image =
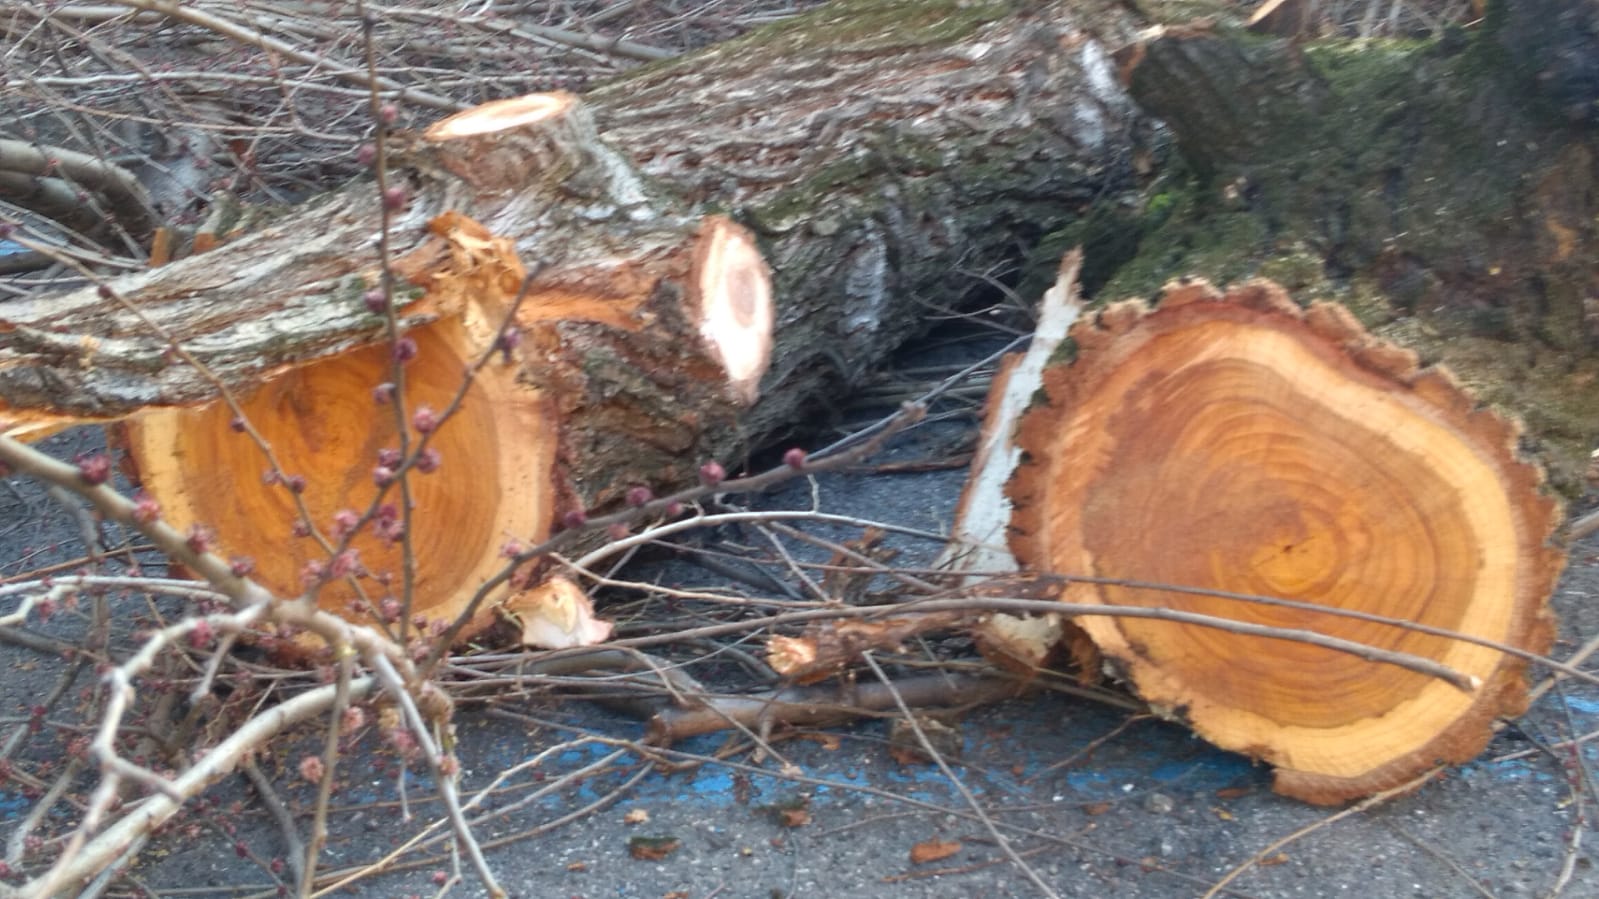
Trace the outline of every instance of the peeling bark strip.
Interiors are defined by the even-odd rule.
[[[583,100],[556,93],[493,103],[457,115],[412,138],[397,134],[390,180],[408,191],[390,226],[401,325],[420,350],[406,377],[407,403],[442,408],[466,366],[494,342],[523,267],[538,270],[514,323],[522,344],[478,375],[460,415],[437,434],[443,466],[417,484],[418,609],[440,616],[475,585],[505,539],[538,540],[558,511],[605,503],[634,483],[662,488],[692,481],[699,464],[757,436],[785,429],[820,400],[858,382],[873,362],[923,327],[924,309],[956,304],[984,274],[1014,268],[1038,235],[1066,224],[1090,202],[1131,185],[1132,146],[1143,130],[1098,40],[1126,33],[1125,13],[1116,4],[844,1],[729,44],[642,71]],[[368,310],[365,295],[383,281],[373,251],[380,229],[380,201],[370,184],[356,184],[218,250],[111,283],[137,313],[92,289],[0,308],[0,428],[35,435],[78,421],[138,416],[127,432],[138,467],[179,525],[201,521],[217,529],[219,550],[256,555],[263,582],[296,595],[307,564],[330,562],[309,540],[291,540],[286,488],[260,484],[264,460],[247,439],[232,433],[213,384],[169,351],[177,341],[242,399],[247,414],[306,487],[301,495],[320,529],[341,509],[365,507],[377,452],[399,440],[391,409],[372,405],[371,388],[390,379],[384,318]],[[397,556],[377,537],[360,539],[364,568],[396,574]],[[776,273],[776,315],[757,298],[768,296],[766,258]],[[350,595],[327,590],[325,607],[344,612]]]
[[[1023,459],[1008,490],[1015,507],[1011,546],[1021,564],[1040,570],[1292,599],[1454,630],[1542,653],[1553,639],[1547,603],[1564,558],[1550,542],[1559,505],[1541,492],[1542,473],[1515,453],[1519,428],[1478,404],[1443,370],[1417,367],[1416,355],[1370,337],[1339,305],[1317,304],[1302,312],[1272,283],[1255,280],[1221,295],[1202,281],[1171,286],[1154,312],[1139,302],[1114,304],[1072,328],[1072,358],[1044,371],[1045,402],[1031,408],[1017,432]],[[1074,583],[1060,596],[1064,602],[1177,609],[1278,627],[1304,629],[1437,660],[1481,683],[1470,692],[1413,672],[1396,672],[1327,648],[1167,622],[1098,616],[1077,618],[1105,658],[1150,703],[1184,719],[1206,740],[1274,764],[1278,791],[1312,802],[1334,803],[1401,785],[1440,761],[1461,763],[1482,751],[1496,716],[1517,714],[1525,707],[1524,661],[1485,647],[1369,622],[1179,592]]]

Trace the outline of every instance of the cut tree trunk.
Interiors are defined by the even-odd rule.
[[[356,184],[220,249],[91,290],[6,305],[0,312],[0,420],[9,432],[40,434],[76,421],[132,418],[126,443],[138,474],[177,525],[210,527],[222,552],[254,555],[262,580],[285,596],[349,571],[366,571],[364,610],[415,577],[415,613],[448,618],[488,573],[506,541],[538,542],[560,516],[615,503],[633,484],[659,489],[684,485],[706,458],[730,456],[754,438],[785,430],[923,325],[926,309],[956,305],[984,275],[1014,267],[1040,233],[1068,222],[1094,199],[1132,186],[1134,152],[1146,129],[1116,82],[1107,50],[1086,28],[1111,36],[1127,30],[1117,6],[1034,2],[1006,8],[918,2],[848,2],[639,74],[578,100],[546,94],[476,108],[416,136],[392,135],[388,224],[376,188]],[[444,411],[481,358],[458,412],[427,438],[439,452],[436,472],[408,477],[415,562],[409,573],[391,542],[407,513],[397,497],[360,526],[355,555],[333,555],[348,510],[366,510],[403,436],[414,449],[423,434],[372,391],[397,382],[409,414]],[[318,593],[323,607],[348,613],[355,594],[335,584]],[[369,306],[391,292],[401,341]],[[275,474],[261,447],[233,427],[251,428],[278,457]],[[378,264],[378,236],[385,234],[394,283]],[[225,389],[238,408],[215,403]]]
[[[1334,649],[1153,619],[1078,616],[1095,649],[1079,662],[1096,672],[1102,663],[1152,705],[1184,721],[1211,742],[1273,763],[1278,791],[1312,802],[1333,803],[1403,785],[1440,762],[1465,762],[1485,747],[1495,717],[1520,713],[1525,704],[1525,660],[1478,641],[1545,653],[1553,636],[1547,605],[1564,558],[1550,538],[1559,521],[1559,504],[1541,492],[1542,471],[1517,456],[1518,427],[1476,404],[1445,371],[1418,367],[1415,354],[1371,338],[1340,305],[1322,303],[1303,311],[1273,284],[1256,280],[1221,295],[1202,281],[1170,286],[1155,311],[1138,302],[1114,304],[1072,327],[1068,353],[1041,372],[1043,395],[1014,426],[1020,460],[1007,492],[1014,505],[1010,546],[1025,569],[1093,580],[1071,582],[1060,596],[1069,603],[1176,610],[1325,635],[1436,660],[1469,678],[1474,690]],[[1299,605],[1259,604],[1221,593],[1295,600]],[[1016,643],[991,632],[989,643]]]

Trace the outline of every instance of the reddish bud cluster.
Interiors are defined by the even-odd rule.
[[[236,415],[230,419],[229,425],[231,430],[237,433],[244,433],[247,429],[247,424],[244,418]]]
[[[385,382],[373,387],[372,396],[375,405],[385,405],[392,401],[396,387],[393,383]]]
[[[403,364],[414,360],[418,354],[418,348],[414,339],[407,337],[402,337],[395,341],[392,350],[393,358],[398,362]]]
[[[440,467],[442,460],[442,453],[436,447],[427,447],[418,456],[413,467],[419,472],[425,474],[433,473]]]
[[[390,211],[397,211],[403,209],[407,200],[407,193],[404,187],[395,185],[385,189],[382,196],[384,208]]]
[[[641,507],[645,505],[653,499],[653,493],[649,488],[641,485],[630,487],[626,494],[626,501],[629,506],[636,507]]]
[[[290,491],[296,494],[300,494],[304,492],[307,486],[307,480],[304,475],[295,474],[287,477],[284,482]]]
[[[333,538],[341,540],[354,533],[360,521],[360,516],[355,510],[346,508],[338,511],[333,515],[332,532]]]
[[[726,472],[721,464],[713,460],[702,465],[699,470],[699,480],[705,487],[716,487],[726,479]]]
[[[202,554],[209,550],[215,537],[203,525],[195,524],[190,529],[186,537],[186,545],[193,553]]]
[[[519,540],[513,538],[508,540],[503,544],[500,552],[501,556],[510,559],[515,558],[522,554],[527,549],[526,545]]]
[[[112,464],[110,457],[102,453],[96,453],[79,458],[77,465],[80,477],[86,483],[92,486],[97,486],[106,483],[110,477]]]
[[[341,733],[348,736],[363,727],[366,721],[366,716],[364,710],[355,706],[346,707],[341,716]]]
[[[385,466],[379,465],[374,467],[372,474],[373,480],[376,485],[382,487],[391,484],[395,478],[395,471]]]
[[[435,431],[441,422],[439,415],[432,407],[424,404],[417,407],[413,414],[412,421],[413,426],[420,433],[426,434]]]
[[[562,520],[562,526],[566,529],[570,530],[583,527],[587,522],[587,517],[586,513],[580,510],[570,510],[563,515]]]
[[[805,466],[807,459],[807,453],[802,449],[796,447],[790,449],[785,452],[783,458],[784,464],[795,470],[802,470]]]
[[[313,559],[307,561],[302,568],[300,574],[302,586],[307,589],[325,582],[327,578],[326,566],[319,560]]]
[[[210,622],[204,619],[198,619],[188,635],[188,641],[191,647],[197,650],[203,650],[209,648],[215,640],[215,632]]]
[[[306,538],[311,536],[312,530],[309,524],[302,520],[298,520],[293,523],[291,530],[292,537],[301,538]]]
[[[299,772],[302,778],[309,783],[319,783],[326,772],[326,767],[320,756],[308,755],[302,758],[298,766]]]
[[[507,327],[496,337],[495,348],[501,352],[505,363],[510,364],[512,352],[522,343],[523,337],[522,332],[511,327]]]
[[[370,143],[364,143],[357,148],[356,155],[356,162],[363,167],[372,165],[375,162],[377,153],[376,146]]]
[[[331,575],[340,578],[352,576],[359,576],[365,573],[364,567],[360,561],[358,549],[348,548],[335,555],[331,565]]]
[[[373,524],[373,533],[387,544],[391,545],[399,541],[404,533],[404,526],[396,506],[391,503],[385,503],[378,508]]]
[[[160,505],[152,496],[141,489],[135,492],[132,498],[134,506],[132,515],[135,521],[140,524],[149,524],[157,520],[160,515]]]
[[[377,457],[377,464],[384,467],[392,469],[398,469],[402,461],[402,457],[399,449],[386,447],[379,450]]]
[[[252,558],[247,556],[236,556],[231,559],[230,564],[230,570],[233,575],[237,577],[248,577],[255,569],[255,564]]]
[[[383,289],[375,288],[364,292],[363,297],[363,302],[367,310],[374,314],[383,314],[389,309],[389,298]]]
[[[402,727],[394,727],[386,730],[384,734],[387,741],[406,759],[414,758],[419,748],[416,738],[409,730]]]

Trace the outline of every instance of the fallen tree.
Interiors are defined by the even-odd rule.
[[[0,415],[10,433],[42,434],[72,422],[132,418],[125,441],[137,476],[180,528],[209,528],[222,551],[252,555],[261,580],[285,596],[316,586],[325,608],[385,615],[383,597],[409,590],[411,612],[446,619],[499,562],[506,541],[535,545],[558,519],[577,520],[630,494],[690,484],[704,461],[731,458],[753,438],[782,431],[923,325],[923,308],[953,305],[977,282],[951,273],[1011,267],[1036,235],[1132,181],[1131,150],[1142,133],[1137,113],[1114,81],[1108,50],[1086,27],[1115,33],[1119,13],[1050,2],[979,11],[956,4],[845,4],[643,72],[589,96],[539,95],[477,108],[438,123],[420,136],[388,135],[379,147],[380,185],[357,184],[209,253],[73,294],[7,305],[0,334]],[[411,496],[374,498],[394,478]]]

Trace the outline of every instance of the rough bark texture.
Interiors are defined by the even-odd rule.
[[[558,187],[574,202],[543,205],[505,195],[484,210],[457,185],[423,176],[394,228],[400,254],[421,238],[427,217],[456,207],[514,242],[528,261],[622,255],[637,229],[614,201],[595,209],[580,198],[612,189],[632,165],[645,176],[634,185],[654,208],[727,212],[756,230],[778,278],[780,344],[761,407],[744,420],[749,433],[783,427],[795,406],[858,378],[872,360],[921,326],[917,310],[956,302],[979,282],[961,272],[1010,271],[1038,235],[1075,217],[1094,199],[1132,184],[1131,151],[1142,133],[1138,115],[1115,82],[1105,45],[1087,29],[1114,36],[1127,30],[1119,13],[1066,4],[842,3],[681,60],[655,66],[588,96],[605,142],[598,161]],[[196,354],[226,380],[239,383],[374,339],[374,320],[357,302],[372,272],[377,198],[359,184],[213,255],[116,282],[160,324],[195,345]],[[191,403],[215,393],[193,370],[165,362],[165,342],[88,291],[6,309],[0,393],[13,408],[47,408],[85,417],[116,416],[151,403]]]
[[[777,349],[763,399],[744,421],[751,434],[781,430],[793,419],[787,408],[796,398],[831,395],[859,380],[881,353],[922,328],[925,313],[958,304],[978,284],[977,273],[1011,275],[1040,237],[1135,184],[1134,156],[1148,135],[1148,127],[1117,86],[1108,50],[1131,31],[1125,11],[1111,3],[856,2],[849,0],[684,60],[657,66],[591,94],[603,132],[636,159],[643,171],[703,207],[727,210],[761,236],[780,299]],[[832,312],[842,297],[847,313]]]
[[[1292,42],[1219,28],[1179,27],[1119,54],[1131,91],[1145,109],[1169,123],[1182,159],[1148,194],[1142,217],[1120,231],[1123,263],[1104,289],[1108,296],[1151,296],[1170,278],[1193,274],[1226,284],[1258,273],[1282,283],[1299,296],[1336,298],[1380,334],[1446,363],[1484,398],[1520,415],[1551,462],[1555,483],[1569,491],[1598,434],[1599,276],[1591,262],[1599,253],[1599,145],[1583,97],[1599,47],[1592,28],[1592,4],[1549,0],[1530,4],[1492,4],[1485,25],[1427,42]]]

